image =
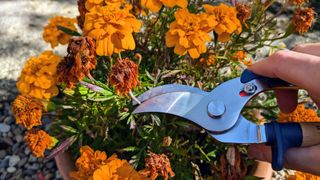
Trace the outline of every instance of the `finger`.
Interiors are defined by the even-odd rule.
[[[289,113],[295,110],[297,105],[298,93],[298,91],[296,90],[276,90],[275,93],[277,100],[278,105],[281,111],[285,113]]]
[[[316,56],[320,56],[320,43],[310,43],[306,44],[302,44],[298,45],[292,49],[294,51],[303,53],[312,55]]]

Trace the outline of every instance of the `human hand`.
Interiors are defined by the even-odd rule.
[[[305,44],[295,47],[292,51],[286,50],[280,51],[263,60],[258,62],[249,68],[254,73],[268,77],[275,78],[279,78],[297,86],[308,91],[309,94],[317,105],[320,108],[320,43],[316,43],[314,44]],[[298,170],[318,175],[320,175],[320,145],[300,148],[291,148],[286,152],[285,157],[284,165],[286,168]],[[294,110],[297,104],[297,91],[293,90],[279,90],[275,92],[279,107],[282,112],[288,113]],[[258,144],[260,145],[250,145],[248,155],[259,160],[271,162],[271,150],[269,146]]]

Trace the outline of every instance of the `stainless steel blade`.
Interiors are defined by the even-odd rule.
[[[263,125],[258,125],[254,123],[249,121],[242,116],[240,115],[236,124],[236,125],[225,133],[220,134],[216,134],[208,132],[210,135],[219,141],[226,143],[239,143],[243,144],[260,143],[264,143],[267,141],[266,137],[265,126]]]
[[[179,92],[171,92],[155,96],[147,99],[134,110],[133,113],[134,114],[138,113],[153,112],[165,113],[174,115],[179,116],[185,119],[185,115],[199,103],[203,97],[206,97],[202,94],[197,93],[199,92],[183,92],[177,91]],[[195,119],[189,119],[189,120],[193,121]]]
[[[185,92],[196,93],[202,95],[206,95],[209,93],[201,90],[201,89],[185,85],[177,84],[168,84],[166,85],[155,87],[145,92],[136,98],[141,102],[143,102],[149,99],[166,93],[177,92]],[[137,101],[133,101],[133,105],[137,105]]]

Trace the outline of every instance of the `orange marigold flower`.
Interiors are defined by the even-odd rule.
[[[296,32],[302,34],[308,31],[312,24],[314,20],[314,16],[315,12],[314,12],[313,8],[303,8],[296,11],[293,16],[292,22],[294,26]]]
[[[160,10],[162,6],[167,6],[165,7],[173,8],[174,6],[178,6],[182,8],[186,8],[188,5],[188,1],[186,0],[141,0],[141,4],[145,7],[149,9],[150,11],[154,13],[159,11]]]
[[[27,96],[19,95],[17,97],[12,104],[12,110],[16,120],[16,124],[20,124],[28,130],[35,126],[38,126],[42,124],[41,119],[42,115],[42,111],[44,107],[40,100]]]
[[[135,16],[130,13],[130,7],[128,6],[122,9],[114,6],[102,6],[104,7],[99,7],[92,10],[86,14],[86,18],[84,26],[84,34],[88,35],[96,40],[96,51],[97,55],[104,56],[102,55],[108,56],[120,52],[124,50],[131,50],[135,49],[135,42],[132,35],[133,32],[138,32],[140,29],[142,23],[135,18]]]
[[[44,131],[39,129],[32,129],[28,131],[27,132],[24,138],[24,139],[28,145],[29,148],[33,153],[35,157],[44,157],[44,152],[46,149],[50,149],[54,146],[55,142],[54,138],[49,135]]]
[[[78,10],[80,15],[78,16],[77,17],[77,22],[80,28],[83,29],[83,27],[85,19],[85,14],[89,11],[86,8],[85,4],[87,0],[78,0],[77,2],[78,6]]]
[[[109,81],[111,85],[115,87],[116,91],[117,94],[122,95],[127,95],[131,89],[135,88],[136,86],[141,84],[140,83],[138,77],[138,65],[133,62],[127,58],[125,59],[119,59],[117,63],[113,65],[109,74]]]
[[[310,1],[308,0],[290,0],[292,1],[288,1],[291,3],[295,5],[301,6],[299,5],[302,5],[305,1],[307,3]]]
[[[174,47],[174,52],[179,55],[183,55],[187,53],[187,51],[192,58],[199,58],[200,54],[206,52],[206,47],[205,43],[210,41],[212,39],[208,33],[214,28],[217,23],[214,19],[213,16],[209,16],[203,13],[201,14],[194,14],[190,13],[187,9],[181,9],[176,11],[175,16],[175,21],[170,24],[170,28],[166,35],[166,45],[169,47]]]
[[[290,175],[285,179],[288,180],[320,180],[320,176],[313,175],[308,173],[297,171],[296,172],[294,175]]]
[[[76,31],[76,26],[75,28],[74,23],[76,23],[76,19],[72,18],[68,18],[60,16],[56,16],[56,17],[50,19],[48,25],[44,27],[43,37],[44,41],[50,43],[52,48],[56,47],[59,43],[64,45],[68,43],[71,37],[71,36],[65,33],[58,29],[58,26],[60,26]]]
[[[164,154],[159,155],[154,153],[150,151],[148,151],[149,155],[149,157],[145,158],[146,164],[146,168],[143,170],[142,170],[138,172],[152,179],[150,180],[154,180],[160,175],[161,177],[162,175],[164,179],[167,180],[169,176],[174,178],[175,174],[172,170],[170,162],[167,156]]]
[[[248,5],[243,4],[239,3],[237,3],[236,6],[237,13],[237,17],[240,21],[242,23],[248,28],[248,26],[246,22],[246,20],[250,18],[251,16],[252,10],[251,12],[251,7]]]
[[[31,57],[26,63],[16,84],[18,89],[21,94],[26,95],[40,99],[49,99],[54,96],[58,95],[58,89],[56,85],[57,81],[56,74],[56,68],[61,59],[58,55],[55,54],[51,51],[45,51],[37,57]]]
[[[253,60],[250,56],[248,59],[247,55],[248,54],[243,51],[237,51],[233,57],[231,57],[235,60],[237,60],[241,62],[245,65],[247,66],[251,66],[253,62]]]
[[[283,122],[320,122],[320,119],[317,114],[315,110],[306,108],[304,104],[299,104],[296,109],[292,112],[288,114],[287,114],[280,112],[278,116],[278,121]]]
[[[207,57],[203,58],[202,57],[199,61],[199,65],[203,65],[204,63],[208,66],[210,66],[216,64],[216,56],[213,54],[209,54]]]
[[[86,76],[91,76],[90,71],[96,67],[97,61],[95,55],[95,45],[94,40],[90,37],[75,37],[70,40],[67,51],[68,55],[58,64],[57,69],[58,82],[62,82],[66,83],[68,88],[72,88],[74,84],[82,80]]]
[[[218,24],[214,27],[214,32],[218,34],[218,41],[223,42],[227,42],[230,38],[231,34],[235,32],[235,33],[239,34],[242,30],[241,24],[238,18],[237,17],[237,12],[235,8],[235,7],[225,5],[225,4],[222,3],[218,6],[207,5],[203,5],[203,6],[207,13],[214,16],[215,20]]]

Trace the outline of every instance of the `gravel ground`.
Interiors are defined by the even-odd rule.
[[[0,0],[0,180],[5,179],[44,179],[62,179],[56,168],[54,161],[44,163],[42,159],[37,159],[32,155],[23,142],[24,129],[20,126],[15,125],[10,108],[10,104],[18,93],[15,87],[15,83],[26,60],[31,56],[37,55],[44,50],[50,49],[50,46],[42,40],[42,36],[43,26],[47,24],[48,18],[59,15],[74,17],[78,14],[75,0]],[[314,27],[313,31],[303,36],[293,36],[284,41],[288,48],[292,47],[296,44],[306,42],[320,42],[320,33],[318,27]],[[53,51],[62,55],[65,53],[65,46],[61,46]],[[283,177],[283,172],[273,174],[276,179]],[[46,125],[50,121],[45,119]],[[320,8],[315,8],[319,12]],[[283,17],[285,20],[287,17]]]

